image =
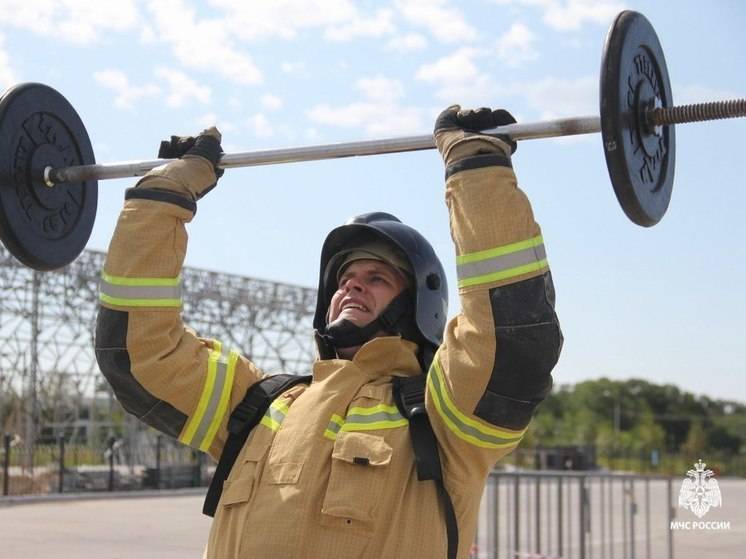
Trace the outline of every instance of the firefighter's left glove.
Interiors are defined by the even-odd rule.
[[[442,111],[435,121],[434,134],[437,147],[440,152],[447,167],[464,159],[478,155],[499,153],[509,158],[516,149],[516,142],[504,135],[485,135],[482,131],[516,122],[515,118],[507,111],[502,109],[494,110],[487,108],[482,108],[475,110],[462,110],[459,105],[453,105]]]
[[[221,134],[214,126],[203,131],[197,137],[188,137],[172,136],[170,141],[162,141],[159,151],[159,158],[178,158],[152,170],[138,183],[137,187],[153,188],[172,191],[189,196],[193,200],[198,200],[217,185],[217,180],[223,175],[223,169],[216,167],[222,155],[221,140]]]

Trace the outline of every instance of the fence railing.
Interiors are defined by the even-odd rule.
[[[202,486],[208,484],[213,467],[202,454],[162,436],[154,437],[145,456],[135,460],[120,439],[112,438],[102,445],[87,445],[68,444],[61,436],[55,444],[40,444],[31,448],[16,443],[13,436],[4,434],[0,454],[0,474],[2,478],[1,496],[15,495],[150,489],[164,489]]]
[[[490,475],[482,500],[478,530],[470,556],[474,559],[628,559],[673,558],[673,534],[669,527],[674,515],[672,503],[673,478],[662,476],[584,472],[538,471],[495,472]]]
[[[674,559],[673,528],[677,502],[673,491],[679,488],[681,476],[581,471],[531,470],[517,469],[492,472],[488,479],[480,507],[478,526],[469,559]],[[204,455],[163,436],[150,436],[136,445],[136,451],[114,438],[98,446],[69,444],[61,437],[56,444],[38,445],[32,449],[26,448],[10,435],[4,435],[0,449],[1,496],[15,495],[196,487],[207,485],[215,466]]]

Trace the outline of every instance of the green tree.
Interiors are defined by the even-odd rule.
[[[698,456],[703,453],[707,445],[707,439],[705,430],[702,423],[699,419],[695,419],[691,424],[687,437],[684,443],[681,447],[681,450],[692,456]]]
[[[666,434],[665,430],[657,423],[651,410],[647,409],[642,414],[634,430],[634,434],[636,441],[636,449],[644,451],[661,450],[665,447]]]

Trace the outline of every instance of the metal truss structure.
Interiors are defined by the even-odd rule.
[[[106,254],[87,250],[70,265],[58,271],[42,273],[26,268],[13,259],[4,247],[0,246],[0,426],[24,430],[28,441],[52,425],[57,432],[83,418],[92,421],[95,417],[114,413],[116,407],[96,363],[93,349],[98,298],[98,281]],[[313,359],[312,324],[316,293],[314,289],[185,267],[182,274],[185,322],[201,336],[220,340],[224,344],[238,349],[266,372],[308,373]],[[108,400],[109,404],[97,414],[88,409]]]

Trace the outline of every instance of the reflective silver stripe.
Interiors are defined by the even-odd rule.
[[[184,443],[204,451],[208,450],[219,428],[221,422],[228,410],[230,396],[236,364],[239,358],[238,352],[234,350],[224,351],[219,341],[213,341],[213,347],[209,355],[205,380],[200,398],[179,440]]]
[[[457,266],[457,273],[459,281],[469,278],[483,276],[490,274],[497,273],[537,262],[546,259],[545,245],[541,244],[537,246],[479,261],[461,264]]]
[[[336,439],[338,433],[342,427],[344,420],[338,414],[333,414],[329,424],[324,432],[324,436],[332,441]]]
[[[376,413],[368,415],[364,415],[356,414],[350,415],[345,418],[345,425],[352,424],[370,424],[384,422],[388,423],[406,420],[400,413],[390,413],[382,411]]]
[[[216,414],[225,385],[225,381],[228,373],[228,364],[226,360],[226,355],[222,354],[216,365],[216,373],[211,394],[206,409],[192,440],[191,445],[197,448],[201,447]]]
[[[173,286],[136,286],[114,285],[102,280],[100,284],[100,290],[102,294],[112,298],[120,299],[137,300],[156,299],[160,300],[171,299],[181,299],[182,295],[182,290],[181,285]]]
[[[342,427],[342,425],[340,425],[334,422],[330,422],[327,427],[327,431],[331,432],[332,433],[337,434]]]
[[[274,409],[270,407],[265,414],[267,416],[274,421],[278,423],[282,423],[286,415],[284,412],[278,409]]]
[[[487,448],[504,448],[518,445],[526,430],[516,431],[491,427],[479,423],[459,410],[451,400],[444,385],[443,374],[436,354],[428,374],[427,387],[432,397],[432,401],[447,427],[460,438],[476,446]]]

